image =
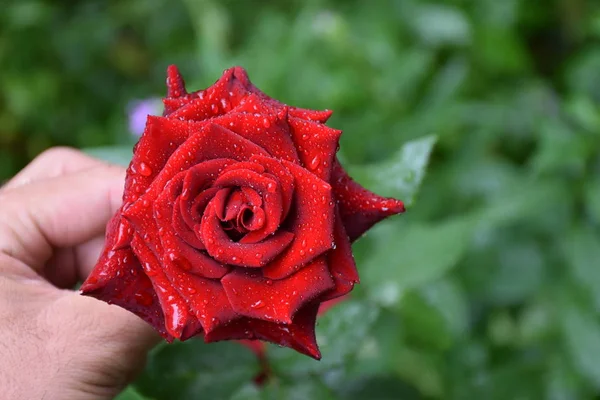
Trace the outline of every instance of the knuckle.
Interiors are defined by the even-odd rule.
[[[64,146],[56,146],[45,150],[36,157],[36,160],[57,159],[62,159],[66,158],[79,157],[84,155],[82,152],[76,149]]]

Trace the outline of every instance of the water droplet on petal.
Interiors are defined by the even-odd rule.
[[[182,192],[181,195],[181,199],[184,200],[188,200],[189,198],[189,191],[186,187]]]
[[[249,306],[254,309],[259,309],[265,306],[264,302],[261,300],[259,300]]]
[[[263,121],[263,125],[265,128],[269,128],[271,125],[271,124],[268,118],[264,118]]]
[[[142,162],[139,165],[139,173],[143,176],[148,177],[152,174],[152,170],[146,163]]]
[[[318,167],[321,161],[321,160],[319,156],[320,155],[316,155],[310,162],[309,164],[309,168],[314,170],[315,169]]]

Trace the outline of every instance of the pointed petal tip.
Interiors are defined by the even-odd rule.
[[[185,82],[181,74],[176,65],[169,65],[167,68],[167,77],[166,81],[167,89],[167,98],[176,98],[181,97],[187,94],[185,86]]]

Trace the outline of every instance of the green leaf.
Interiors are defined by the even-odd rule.
[[[443,279],[432,283],[416,290],[409,290],[401,297],[400,310],[407,337],[411,342],[441,350],[446,350],[453,344],[455,340],[463,337],[466,332],[468,323],[468,310],[466,300],[457,284],[447,279]]]
[[[298,381],[287,381],[272,377],[264,386],[258,386],[249,384],[233,395],[229,400],[279,400],[283,399],[290,400],[303,400],[307,399],[314,400],[337,400],[338,398],[327,386],[316,377],[306,377]]]
[[[600,389],[600,354],[600,325],[597,315],[584,305],[575,301],[576,292],[570,292],[568,293],[562,293],[560,311],[559,315],[567,351],[575,368],[583,376],[596,388],[596,390]]]
[[[425,396],[429,398],[442,398],[444,391],[444,381],[441,368],[442,360],[441,353],[433,352],[428,352],[421,349],[415,349],[408,347],[403,347],[398,353],[395,367],[396,371],[401,378],[415,386]]]
[[[263,391],[262,400],[278,400],[282,399],[291,400],[304,400],[308,399],[313,400],[334,400],[338,399],[331,390],[316,377],[312,377],[298,381],[290,382],[275,382],[268,385]]]
[[[397,302],[402,290],[419,286],[432,281],[442,276],[454,266],[463,255],[469,243],[472,230],[472,221],[468,218],[455,218],[438,224],[416,224],[406,227],[402,227],[390,222],[381,224],[369,235],[373,242],[372,257],[366,261],[362,269],[362,283],[371,294],[372,298],[385,305],[391,305]]]
[[[411,290],[403,295],[400,302],[400,314],[406,327],[406,333],[408,341],[417,345],[431,347],[441,351],[446,350],[451,346],[452,338],[447,326],[442,315],[436,308],[431,305],[416,291]]]
[[[84,148],[82,151],[93,157],[94,157],[106,162],[119,165],[126,167],[128,166],[131,160],[133,152],[132,147],[128,146],[105,146],[107,147]]]
[[[436,136],[428,136],[407,143],[398,151],[388,159],[378,163],[360,166],[348,166],[349,173],[355,180],[371,190],[381,195],[402,199],[407,205],[411,205],[424,177],[430,154],[436,141]]]
[[[376,319],[379,311],[375,305],[364,302],[350,300],[334,307],[318,319],[317,326],[317,340],[323,357],[319,362],[286,348],[271,346],[268,352],[268,356],[277,375],[281,375],[319,373],[331,370],[337,367],[343,367],[357,352],[360,344],[368,334]]]
[[[125,390],[118,395],[114,400],[151,400],[151,398],[150,397],[146,397],[142,395],[132,386],[128,386]]]
[[[589,214],[596,224],[600,224],[600,176],[596,176],[596,177],[587,181],[584,194],[585,198],[586,208]]]
[[[196,338],[185,342],[178,342],[160,347],[151,356],[146,368],[135,384],[137,389],[145,395],[152,396],[158,400],[186,400],[196,398],[211,398],[222,399],[230,396],[252,380],[259,370],[258,360],[253,353],[238,343],[232,342],[223,342],[206,344]]]
[[[580,227],[570,232],[562,243],[563,252],[569,268],[574,279],[582,287],[586,289],[591,296],[595,303],[596,307],[600,307],[600,268],[598,268],[600,260],[600,237],[591,229]]]

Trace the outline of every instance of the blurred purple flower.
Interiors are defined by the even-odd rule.
[[[128,107],[129,129],[132,134],[136,136],[141,136],[145,128],[146,120],[148,115],[161,115],[163,106],[162,101],[158,98],[150,98],[148,99],[132,101]]]

